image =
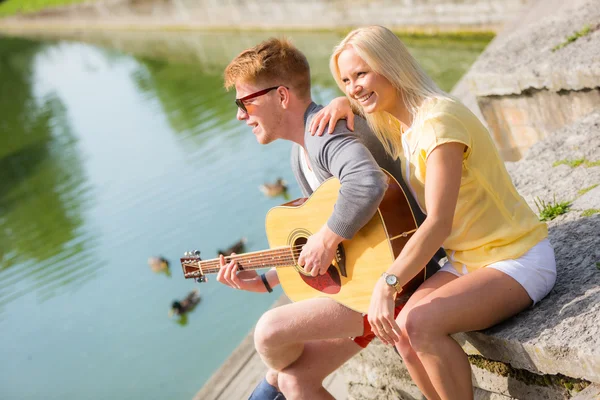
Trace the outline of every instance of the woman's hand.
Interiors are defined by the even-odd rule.
[[[309,128],[312,135],[322,136],[326,125],[328,125],[328,133],[332,135],[336,124],[340,119],[346,119],[348,129],[352,131],[354,130],[354,114],[346,97],[338,97],[332,101],[315,115],[315,116],[312,120]]]
[[[368,312],[368,320],[371,326],[373,332],[385,345],[393,345],[400,340],[400,329],[395,320],[394,310],[395,306],[394,297],[396,290],[386,284],[383,278],[378,280],[372,295]]]
[[[261,280],[257,272],[253,270],[247,270],[239,271],[238,268],[237,261],[233,260],[226,264],[224,256],[220,254],[220,268],[216,280],[219,282],[235,289],[251,291],[255,291],[256,283],[256,279]],[[237,253],[232,253],[231,256],[233,256]]]

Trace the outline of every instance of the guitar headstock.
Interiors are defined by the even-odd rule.
[[[181,265],[183,270],[184,278],[194,278],[198,282],[205,282],[209,279],[203,274],[198,262],[202,261],[199,250],[192,250],[194,251],[184,253],[184,257],[180,258]]]

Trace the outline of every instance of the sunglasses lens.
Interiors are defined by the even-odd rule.
[[[244,104],[241,100],[237,99],[236,98],[235,102],[238,108],[240,108],[243,112],[247,113],[247,110]]]

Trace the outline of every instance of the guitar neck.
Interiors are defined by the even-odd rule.
[[[224,257],[226,263],[233,260],[237,261],[239,270],[254,270],[266,268],[288,266],[295,265],[296,261],[290,246],[285,246],[273,249],[233,255]],[[209,260],[186,260],[182,259],[182,264],[184,264],[185,277],[196,277],[207,274],[218,273],[220,269],[220,259],[216,258]]]

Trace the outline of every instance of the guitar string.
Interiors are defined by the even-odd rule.
[[[273,253],[284,252],[287,254],[290,250],[295,251],[302,249],[306,244],[302,244],[300,245],[290,246],[253,252],[256,254],[261,254],[256,258],[265,257],[270,257],[269,253]],[[226,261],[230,260],[235,257],[240,258],[253,256],[249,253],[237,254],[233,256],[224,256]],[[390,241],[403,237],[407,237],[408,233],[409,234],[415,233],[416,229],[415,230],[404,232],[401,234],[394,237],[390,238]],[[205,260],[197,260],[203,263],[213,262],[218,262],[218,258],[213,259]]]
[[[249,257],[241,255],[238,257],[232,257],[228,256],[225,261],[227,263],[233,260],[237,260],[239,264],[244,261],[247,267],[251,267],[255,264],[261,263],[262,264],[268,263],[270,265],[284,262],[286,266],[289,265],[289,260],[295,263],[295,259],[289,254],[289,251],[283,251],[278,253],[274,253],[270,255],[262,255],[254,257]],[[214,267],[220,267],[220,260],[216,259],[212,259],[214,260],[198,261],[201,265],[202,269]],[[197,265],[191,265],[195,267],[200,268],[197,264],[197,261],[192,263]]]
[[[295,265],[288,263],[276,263],[266,266],[259,266],[255,268],[250,269],[250,268],[242,270],[245,271],[264,268],[277,267],[292,267]],[[202,271],[203,274],[210,273],[218,273],[220,270],[220,268],[203,268]],[[189,274],[197,273],[201,270],[197,270],[186,273],[186,275]]]
[[[294,248],[291,247],[287,248],[282,248],[271,250],[266,250],[262,254],[255,257],[240,255],[238,257],[234,256],[225,256],[226,262],[237,259],[238,261],[246,261],[246,269],[247,268],[253,268],[257,269],[270,267],[273,266],[284,266],[295,265],[295,261],[290,254],[290,250],[297,250],[305,245],[299,245]],[[201,261],[200,260],[201,266],[195,265],[187,265],[209,273],[208,269],[214,269],[216,273],[220,268],[220,260],[216,259],[211,260]],[[269,265],[264,265],[267,261]],[[262,265],[253,265],[258,263]],[[280,259],[284,257],[284,261]],[[193,262],[193,264],[197,264],[197,262]],[[246,260],[242,259],[247,258]]]
[[[283,262],[278,262],[280,263],[275,263],[265,266],[255,266],[254,268],[246,267],[248,269],[243,269],[244,271],[249,270],[260,269],[264,268],[277,267],[292,266],[296,265],[293,263]],[[202,268],[202,273],[214,273],[219,272],[220,268],[221,267],[213,267],[211,268]],[[200,272],[200,268],[195,270],[187,273],[187,274],[191,273]]]
[[[299,245],[267,250],[255,253],[260,255],[254,257],[242,254],[233,256],[225,256],[225,262],[228,263],[237,258],[238,262],[245,261],[247,265],[245,267],[250,269],[251,268],[258,269],[276,266],[285,266],[294,265],[297,263],[294,259],[289,260],[290,255],[289,254],[290,251],[296,251],[302,249],[305,244]],[[217,272],[220,268],[220,259],[211,259],[209,260],[200,260],[194,263],[200,262],[202,266],[194,265],[189,265],[205,272]],[[417,229],[395,236],[389,240],[393,240],[402,237],[406,237],[406,234],[414,233]],[[292,264],[288,262],[281,263],[280,256],[285,256]],[[278,259],[277,262],[273,262],[276,255]],[[258,261],[262,265],[255,265]],[[207,271],[210,269],[214,269],[216,271]],[[269,265],[264,265],[266,261]]]
[[[231,256],[224,256],[226,262],[228,262],[232,259],[240,259],[244,258],[251,259],[268,259],[271,257],[279,255],[289,255],[290,251],[296,251],[301,249],[305,245],[296,245],[298,246],[276,249],[271,250],[267,250],[260,252],[256,252],[256,257],[252,258],[254,256],[251,254],[238,254]],[[195,262],[205,263],[212,262],[219,262],[218,258],[213,259],[192,261]]]
[[[293,261],[296,259],[287,254],[286,256],[268,257],[258,257],[245,259],[241,257],[226,261],[225,263],[228,263],[232,261],[236,261],[240,264],[244,264],[249,265],[261,263],[282,262]],[[216,265],[214,266],[220,265],[220,260],[209,260],[204,262],[200,262],[200,265],[205,266]]]

